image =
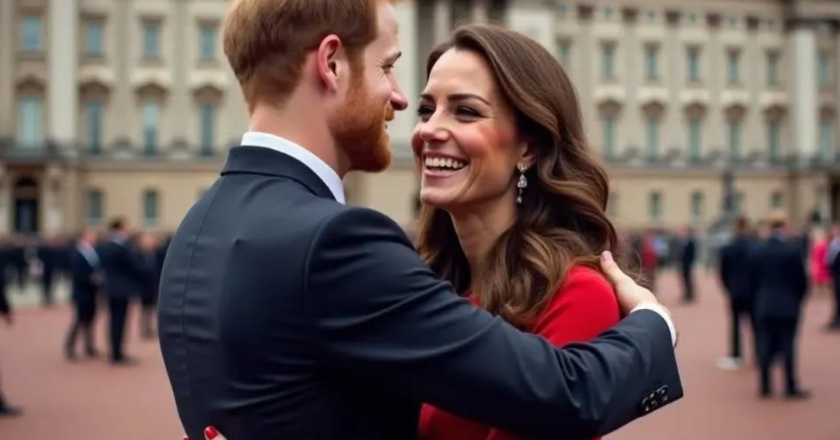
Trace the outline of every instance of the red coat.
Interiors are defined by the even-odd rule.
[[[601,274],[589,267],[577,266],[570,270],[563,284],[552,299],[529,332],[541,335],[556,346],[562,346],[569,343],[589,341],[616,324],[620,318],[620,312],[613,288]],[[420,413],[419,440],[513,440],[523,438],[494,428],[465,419],[425,404]]]

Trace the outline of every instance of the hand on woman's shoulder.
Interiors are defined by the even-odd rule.
[[[554,295],[534,327],[533,332],[544,336],[556,345],[564,345],[570,342],[584,342],[594,338],[617,323],[620,318],[620,311],[613,287],[601,273],[594,269],[584,266],[575,266],[570,268],[562,285]]]

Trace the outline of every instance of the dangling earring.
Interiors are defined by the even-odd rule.
[[[526,164],[521,163],[517,166],[520,172],[520,176],[517,184],[518,190],[518,195],[516,200],[516,204],[521,205],[523,201],[522,197],[524,190],[528,185],[526,177],[525,178]]]

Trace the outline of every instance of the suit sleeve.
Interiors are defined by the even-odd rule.
[[[12,310],[10,303],[7,297],[7,290],[4,285],[0,290],[0,316],[10,315]],[[10,251],[6,249],[0,249],[0,270],[5,271],[10,264],[11,258],[12,256]]]
[[[544,337],[557,348],[571,343],[589,341],[616,324],[619,319],[619,307],[614,293],[609,283],[598,272],[588,269],[570,273],[561,290],[556,295],[540,318],[534,332]],[[521,440],[522,436],[495,428],[490,431],[487,440]]]
[[[719,260],[718,264],[719,276],[721,283],[724,287],[726,291],[724,293],[728,294],[731,289],[729,285],[728,285],[730,266],[729,256],[730,252],[730,246],[728,245],[721,248],[719,252]]]
[[[318,354],[328,367],[417,401],[424,402],[477,421],[537,438],[582,439],[606,434],[667,403],[683,397],[668,325],[657,313],[645,310],[634,313],[590,344],[574,344],[559,350],[541,337],[525,334],[457,296],[449,283],[440,281],[421,261],[399,226],[383,215],[367,209],[352,208],[323,223],[310,248],[306,273],[306,305],[312,316]]]

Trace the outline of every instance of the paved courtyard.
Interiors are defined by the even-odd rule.
[[[840,333],[826,333],[822,329],[831,305],[827,296],[811,297],[803,325],[799,359],[803,387],[814,391],[812,400],[792,403],[780,399],[761,401],[756,398],[756,373],[752,368],[737,372],[727,372],[716,369],[715,360],[724,353],[727,327],[721,293],[714,280],[699,272],[699,302],[689,306],[679,305],[676,278],[670,274],[662,275],[658,290],[664,303],[671,307],[681,332],[678,356],[686,392],[685,399],[647,418],[633,423],[607,438],[614,440],[783,440],[791,439],[840,440]],[[17,419],[0,419],[0,440],[97,440],[101,439],[144,440],[180,440],[183,434],[177,417],[156,341],[140,341],[135,314],[130,321],[128,352],[140,361],[136,367],[112,368],[104,359],[67,363],[62,356],[62,341],[71,318],[69,307],[62,305],[47,310],[36,306],[35,291],[22,295],[12,292],[19,306],[14,327],[0,326],[0,374],[4,391],[10,401],[24,408],[25,414]],[[99,347],[104,350],[104,319],[100,318]]]

